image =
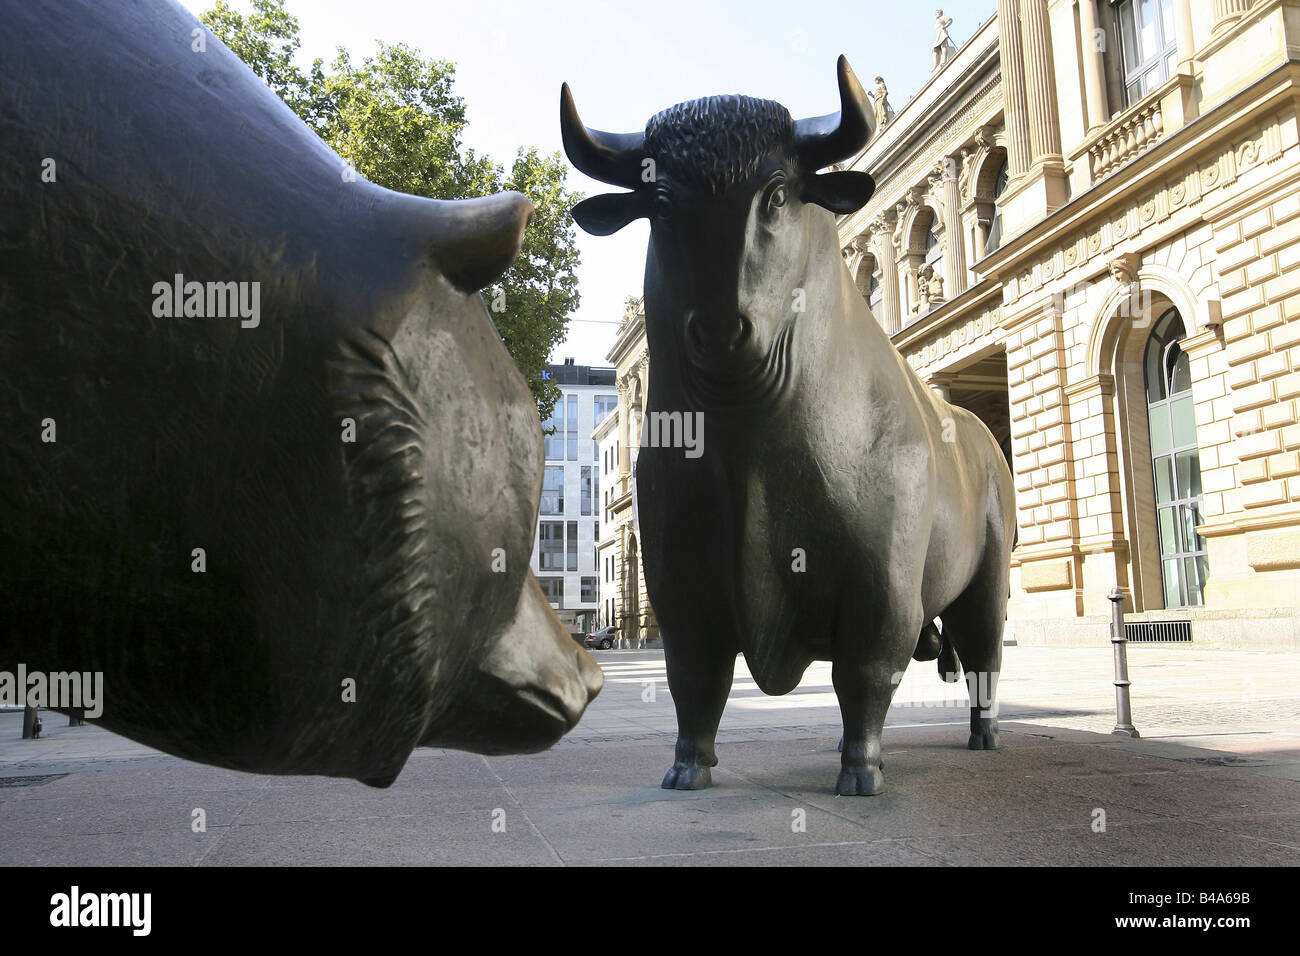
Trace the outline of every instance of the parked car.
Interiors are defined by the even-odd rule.
[[[617,638],[618,627],[614,626],[607,626],[586,636],[585,645],[587,648],[597,647],[601,649],[610,649]]]

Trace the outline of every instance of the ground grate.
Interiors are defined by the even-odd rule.
[[[1192,643],[1191,622],[1186,620],[1163,621],[1125,622],[1125,637],[1128,642],[1153,643]]]
[[[0,777],[0,788],[7,788],[29,786],[39,786],[61,778],[68,775],[60,772],[59,774],[44,774],[8,777]]]

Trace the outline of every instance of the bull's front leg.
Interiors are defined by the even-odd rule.
[[[664,635],[665,663],[679,727],[674,763],[661,783],[663,789],[694,790],[712,786],[711,768],[717,764],[715,745],[716,734],[733,680],[736,651],[718,640],[715,633],[699,631],[685,634]]]
[[[883,791],[882,737],[885,720],[893,694],[910,658],[917,627],[897,624],[896,622],[873,633],[858,633],[838,641],[832,672],[832,678],[842,714],[844,733],[841,744],[841,770],[835,786],[836,795],[874,795]]]

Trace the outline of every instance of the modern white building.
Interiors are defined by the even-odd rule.
[[[618,523],[611,518],[610,503],[618,490],[621,412],[617,407],[598,423],[592,435],[599,455],[601,535],[597,540],[597,565],[599,581],[599,605],[596,627],[619,625],[619,614],[622,604],[622,550]]]
[[[548,599],[563,621],[575,630],[593,630],[600,604],[596,543],[600,538],[601,509],[600,486],[600,457],[596,442],[591,437],[597,423],[617,408],[614,369],[576,365],[568,358],[563,365],[551,365],[549,372],[562,393],[550,419],[543,423],[545,463],[538,523],[531,565]]]

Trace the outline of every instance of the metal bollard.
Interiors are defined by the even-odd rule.
[[[27,704],[24,708],[24,713],[22,729],[22,739],[38,739],[44,726],[37,707]]]
[[[1114,658],[1117,722],[1112,734],[1136,738],[1141,736],[1132,721],[1126,649],[1123,608],[1124,594],[1115,586],[1107,596],[1112,603],[1112,635],[1111,639],[1114,649]]]

